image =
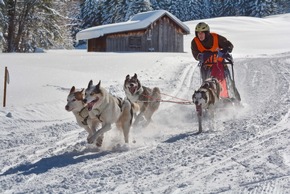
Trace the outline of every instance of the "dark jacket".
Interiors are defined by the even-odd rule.
[[[232,51],[234,46],[233,45],[233,44],[224,37],[220,35],[218,35],[218,43],[219,49],[224,49],[228,51],[230,54]],[[201,42],[203,46],[207,49],[210,49],[213,45],[213,37],[210,32],[209,35],[208,33],[205,40]],[[191,43],[191,46],[192,54],[197,61],[197,56],[200,52],[197,47],[196,42],[195,44],[194,38]]]

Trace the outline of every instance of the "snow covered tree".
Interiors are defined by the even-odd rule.
[[[172,2],[168,10],[168,11],[174,15],[182,21],[186,21],[186,19],[185,19],[188,14],[187,11],[188,11],[186,7],[185,1],[181,0],[176,0]]]
[[[165,10],[169,10],[169,9],[174,1],[172,0],[150,0],[152,7],[154,10],[158,10],[160,9]]]
[[[290,5],[289,0],[279,0],[277,1],[278,5],[278,11],[279,15],[281,13],[290,13]]]
[[[211,17],[215,17],[230,16],[234,16],[236,11],[235,12],[234,4],[236,1],[233,2],[233,0],[220,0],[216,1],[213,1],[211,5],[210,12]]]
[[[24,0],[4,0],[5,5],[2,14],[4,15],[5,19],[3,27],[5,43],[4,48],[4,52],[33,52],[36,47],[41,47],[46,49],[51,48],[69,48],[72,44],[70,33],[67,26],[68,22],[68,18],[66,16],[67,10],[65,4],[65,0]]]
[[[0,0],[0,52],[2,51],[3,47],[4,39],[3,30],[5,22],[5,18],[3,14],[4,10],[5,9],[3,9],[5,5],[3,1],[4,0]]]
[[[70,26],[68,26],[71,33],[71,35],[75,42],[76,33],[80,31],[82,28],[82,21],[81,10],[82,0],[71,0],[70,2],[66,3],[67,7],[68,13],[67,15],[69,19],[68,24]]]
[[[102,11],[101,9],[102,5],[102,1],[94,0],[87,0],[82,3],[81,6],[81,15],[80,19],[82,20],[82,28],[85,28],[93,26],[97,26],[101,24],[102,24]]]
[[[196,12],[195,17],[196,19],[209,18],[211,17],[210,12],[210,8],[211,10],[210,6],[211,4],[210,0],[196,0]]]
[[[126,16],[126,11],[123,10],[126,10],[126,3],[125,5],[126,0],[119,0],[117,1],[116,1],[114,6],[111,10],[111,13],[113,17],[112,18],[112,23],[115,23],[122,22],[126,21],[125,14]]]
[[[101,19],[102,24],[109,24],[114,23],[121,22],[125,20],[125,0],[105,0],[100,6],[100,7],[102,11],[102,21]]]
[[[151,6],[151,3],[147,0],[126,0],[125,11],[126,9],[125,21],[129,20],[131,17],[138,13],[153,10]]]
[[[253,2],[252,0],[249,8],[249,16],[260,17],[262,17],[270,15],[277,13],[277,5],[276,1],[272,0],[254,0]]]

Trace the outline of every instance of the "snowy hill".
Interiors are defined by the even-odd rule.
[[[7,93],[7,107],[0,107],[0,193],[126,193],[189,193],[290,193],[290,75],[290,13],[260,19],[247,17],[228,17],[203,20],[209,24],[212,31],[226,36],[235,46],[233,53],[236,83],[241,95],[245,109],[235,112],[220,109],[215,131],[205,127],[205,133],[194,135],[197,130],[197,122],[194,106],[175,103],[163,102],[153,118],[154,122],[144,129],[131,131],[131,143],[125,146],[119,131],[114,128],[106,134],[103,149],[98,149],[86,143],[86,131],[77,125],[72,113],[65,111],[66,98],[71,87],[85,88],[91,78],[95,81],[101,80],[104,87],[112,94],[124,97],[123,84],[126,75],[137,73],[143,84],[149,87],[159,86],[163,95],[162,99],[177,102],[181,99],[191,100],[192,92],[200,86],[199,70],[197,63],[191,56],[190,43],[194,35],[194,27],[199,21],[186,22],[192,33],[185,37],[185,53],[88,53],[83,50],[66,51],[56,50],[35,54],[0,54],[0,75],[4,75],[4,66],[8,67],[10,78]],[[3,84],[0,84],[0,90],[3,91]]]

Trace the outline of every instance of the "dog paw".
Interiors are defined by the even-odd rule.
[[[89,144],[93,144],[93,143],[95,140],[95,134],[91,136],[89,136],[87,137],[87,141]]]
[[[101,147],[103,142],[103,136],[101,136],[97,138],[96,145],[97,147]]]
[[[87,139],[87,143],[90,144],[94,143],[89,139]]]
[[[102,142],[96,142],[96,146],[99,147],[103,146],[102,145]]]

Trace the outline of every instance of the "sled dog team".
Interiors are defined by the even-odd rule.
[[[159,108],[161,96],[160,89],[156,87],[152,89],[142,85],[137,76],[137,73],[133,76],[127,75],[124,82],[123,88],[126,95],[125,99],[111,95],[106,89],[101,86],[101,80],[98,84],[94,85],[91,79],[86,89],[78,90],[73,86],[71,89],[67,98],[67,104],[64,108],[68,111],[71,112],[75,115],[78,125],[85,129],[88,133],[87,140],[89,144],[95,143],[99,148],[103,143],[104,133],[111,129],[113,124],[115,124],[117,128],[121,129],[123,132],[125,143],[129,143],[129,133],[131,126],[137,127],[138,126],[145,127],[150,123],[153,113]]]
[[[67,100],[66,110],[73,113],[75,115],[78,125],[85,129],[88,132],[87,141],[90,145],[94,143],[99,147],[103,144],[104,133],[110,130],[113,124],[115,124],[117,128],[123,130],[124,139],[125,143],[129,143],[129,132],[131,127],[146,127],[151,121],[152,116],[159,107],[160,105],[161,95],[159,87],[150,88],[143,86],[135,73],[134,76],[127,75],[125,79],[123,87],[125,94],[125,99],[111,95],[106,89],[101,86],[101,80],[98,84],[94,85],[92,80],[90,80],[86,89],[78,90],[73,86],[70,91]],[[219,99],[219,95],[221,87],[217,79],[213,77],[206,80],[201,86],[192,96],[192,102],[195,104],[197,113],[199,109],[207,109],[213,115],[214,108]]]

